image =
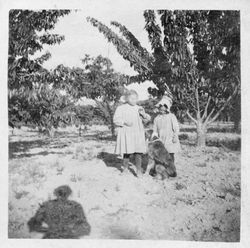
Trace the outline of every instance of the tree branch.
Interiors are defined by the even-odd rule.
[[[236,77],[237,81],[240,85],[240,78],[237,76]]]
[[[215,109],[214,107],[208,115],[205,122],[208,123],[209,121],[210,116],[211,117],[215,110]]]
[[[194,119],[194,116],[193,118],[187,109],[186,115],[187,114],[190,119],[195,123],[197,123],[197,120]]]
[[[200,106],[199,101],[198,88],[195,89],[195,93],[197,108],[197,117],[200,118]]]
[[[195,96],[197,108],[196,113],[197,111],[197,119],[200,119],[200,107],[199,98],[198,89],[198,85],[195,85]],[[196,83],[196,79],[195,81],[194,75],[191,74],[191,77],[194,83]]]
[[[211,120],[206,123],[210,124],[216,120],[219,116],[221,113],[230,102],[233,98],[237,92],[238,88],[238,86],[237,86],[232,94],[232,95],[229,96],[225,103],[219,110]]]
[[[211,99],[211,95],[210,97],[209,95],[208,100],[205,107],[204,113],[202,117],[202,121],[203,120],[207,117],[207,113],[208,107],[209,106]]]
[[[197,112],[197,107],[196,109],[195,105],[190,102],[189,104],[191,105],[193,109]]]

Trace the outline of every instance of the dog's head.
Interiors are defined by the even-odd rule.
[[[177,175],[176,168],[173,161],[171,160],[168,165],[167,167],[166,165],[166,170],[169,177],[176,177]]]

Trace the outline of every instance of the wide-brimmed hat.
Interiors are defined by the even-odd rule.
[[[168,108],[169,110],[171,108],[172,104],[172,99],[168,96],[163,96],[162,99],[154,106],[158,107],[166,105]]]

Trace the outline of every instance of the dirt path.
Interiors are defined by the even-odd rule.
[[[96,139],[95,130],[80,138],[73,132],[64,133],[52,140],[37,136],[37,133],[20,130],[16,135],[10,137],[9,186],[9,238],[28,238],[41,237],[41,234],[29,233],[26,224],[41,203],[53,197],[52,193],[54,188],[63,184],[68,184],[73,190],[72,199],[82,204],[92,230],[90,236],[84,238],[145,239],[203,240],[218,241],[239,241],[240,231],[240,153],[227,151],[217,148],[208,148],[204,151],[198,151],[192,146],[182,146],[182,151],[176,159],[178,178],[158,182],[151,177],[145,177],[138,179],[131,174],[126,176],[120,173],[121,161],[113,156],[114,142]]]

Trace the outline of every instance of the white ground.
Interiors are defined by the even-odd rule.
[[[132,175],[122,175],[119,170],[121,162],[112,155],[115,142],[101,139],[100,127],[94,127],[82,137],[78,137],[77,132],[74,128],[68,128],[59,132],[53,140],[40,135],[33,130],[22,129],[14,131],[14,135],[10,135],[9,184],[9,238],[39,238],[43,236],[38,233],[29,233],[26,223],[34,214],[42,202],[54,197],[52,193],[55,187],[67,184],[73,189],[72,199],[82,204],[89,223],[91,227],[91,234],[85,238],[124,239],[164,239],[187,240],[222,241],[239,241],[240,235],[240,152],[232,151],[223,148],[209,147],[203,151],[198,151],[195,147],[188,145],[182,145],[182,152],[176,157],[177,178],[161,181],[157,181],[150,177],[139,179]],[[222,133],[226,138],[230,136]],[[99,156],[102,151],[103,156]]]

